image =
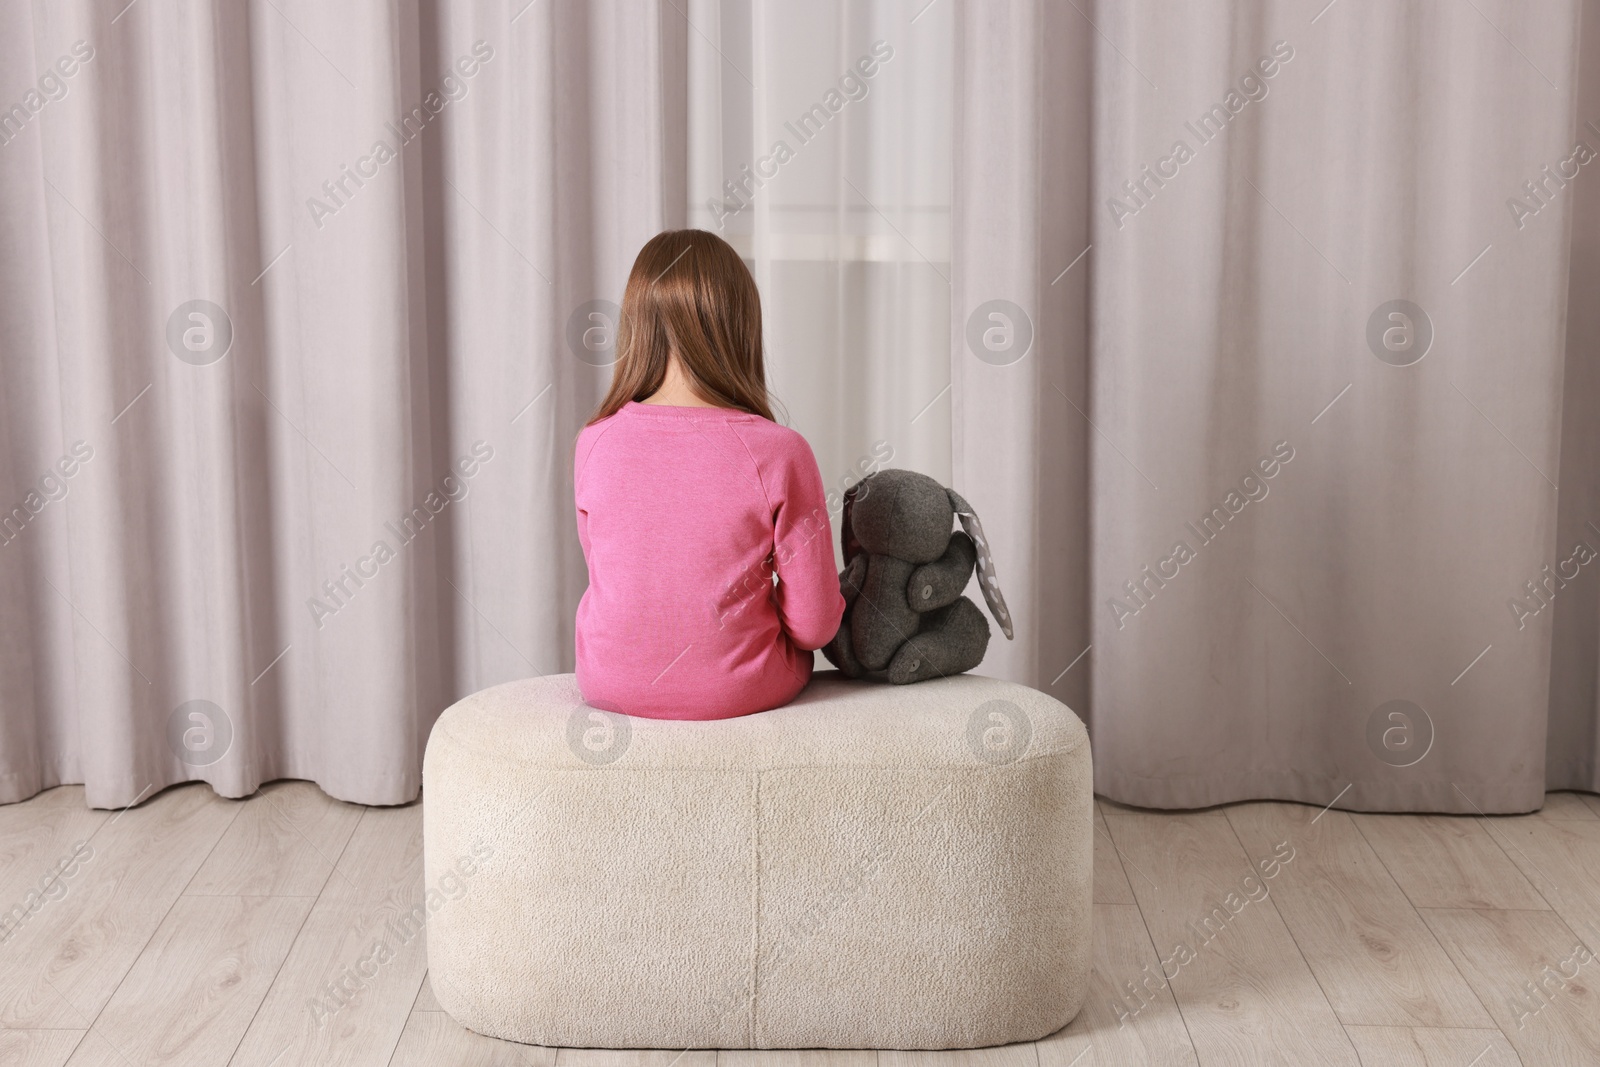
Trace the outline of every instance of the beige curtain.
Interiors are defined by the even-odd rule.
[[[1091,723],[1100,792],[1126,803],[1186,808],[1257,796],[1370,809],[1502,812],[1537,807],[1546,788],[1595,788],[1600,650],[1600,310],[1596,309],[1600,11],[1480,0],[1137,3],[953,0],[795,5],[719,0],[50,4],[0,1],[0,361],[0,801],[76,781],[103,807],[197,777],[234,796],[276,777],[310,778],[344,800],[393,804],[417,795],[421,747],[437,711],[461,694],[511,678],[571,669],[572,614],[586,580],[570,514],[569,445],[607,380],[615,302],[637,246],[666,225],[720,227],[750,259],[766,299],[772,376],[792,423],[813,442],[830,489],[886,462],[949,479],[981,513],[1019,632],[994,641],[983,669],[1057,694]],[[768,176],[747,198],[727,191],[746,166]],[[803,138],[785,127],[821,104],[829,115]]]
[[[1596,789],[1597,585],[1600,581],[1595,282],[1597,46],[1578,40],[1579,4],[1409,3],[972,3],[962,6],[954,210],[955,479],[986,517],[1026,643],[1002,661],[1006,674],[1047,688],[1087,713],[1095,745],[1097,789],[1126,804],[1192,808],[1256,796],[1364,809],[1509,812],[1539,807],[1546,788]],[[1009,307],[1034,336],[1027,352],[961,344],[960,333],[1002,321]]]
[[[90,805],[124,805],[176,781],[205,778],[224,796],[246,795],[268,778],[309,778],[340,799],[385,804],[417,796],[421,749],[435,715],[457,695],[514,677],[570,669],[572,612],[585,581],[571,513],[570,443],[607,380],[607,311],[641,242],[684,217],[682,93],[686,25],[669,2],[308,3],[301,0],[61,5],[2,0],[0,52],[9,112],[0,116],[0,488],[0,802],[64,782],[85,782]]]

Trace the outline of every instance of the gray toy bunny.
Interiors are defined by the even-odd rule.
[[[984,598],[1007,639],[1013,639],[1012,624],[994,572],[990,550],[975,512],[960,495],[925,475],[900,469],[884,469],[863,479],[846,493],[840,530],[845,567],[839,578],[847,607],[837,634],[822,650],[827,659],[848,677],[876,676],[899,685],[967,671],[981,663],[990,637],[988,622],[975,604],[962,593],[976,566]],[[952,532],[952,519],[959,518],[964,532]]]

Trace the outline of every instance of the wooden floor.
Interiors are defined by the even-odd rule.
[[[331,800],[307,782],[276,782],[245,801],[221,800],[202,784],[174,788],[122,813],[87,810],[80,787],[63,787],[0,810],[0,910],[46,886],[45,900],[0,946],[0,1065],[464,1065],[592,1067],[939,1067],[1104,1067],[1115,1064],[1324,1064],[1573,1067],[1600,1063],[1600,961],[1579,945],[1600,946],[1600,796],[1553,793],[1537,815],[1491,818],[1355,815],[1292,804],[1252,803],[1194,813],[1152,813],[1099,802],[1096,814],[1094,981],[1085,1010],[1069,1028],[1039,1043],[968,1052],[621,1052],[540,1048],[500,1042],[468,1033],[440,1010],[427,982],[424,937],[417,937],[384,962],[368,964],[376,929],[422,894],[420,806],[371,810]],[[370,973],[342,1009],[326,990],[349,966]]]

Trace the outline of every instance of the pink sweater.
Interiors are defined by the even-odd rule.
[[[834,636],[845,608],[834,564],[831,529],[820,473],[808,444],[799,433],[754,415],[728,409],[629,404],[616,414],[583,430],[577,438],[574,476],[578,531],[590,578],[575,619],[577,680],[587,703],[599,709],[655,718],[716,720],[779,707],[797,696],[811,675],[812,654]]]

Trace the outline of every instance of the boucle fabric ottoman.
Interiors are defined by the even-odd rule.
[[[443,712],[426,746],[423,799],[429,969],[433,993],[450,1016],[479,1033],[538,1045],[615,1048],[961,1048],[1038,1039],[1068,1024],[1084,1001],[1090,970],[1093,831],[1090,746],[1084,726],[1064,704],[1027,687],[969,674],[897,687],[821,671],[793,705],[732,720],[689,722],[631,718],[586,707],[571,674],[512,682],[470,696]]]

